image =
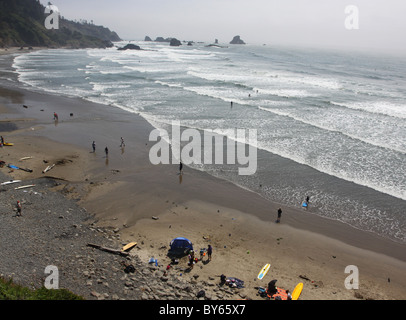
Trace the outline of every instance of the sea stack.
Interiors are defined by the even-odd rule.
[[[241,39],[239,35],[238,35],[234,37],[233,40],[229,43],[232,44],[245,44],[245,42]]]
[[[170,46],[180,46],[182,45],[180,41],[178,39],[174,38],[173,37],[170,41]]]

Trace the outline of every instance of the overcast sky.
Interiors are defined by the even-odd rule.
[[[380,50],[397,53],[406,53],[406,0],[229,0],[52,0],[52,4],[57,6],[62,16],[70,20],[79,19],[93,20],[95,24],[105,26],[118,33],[123,40],[143,40],[146,35],[154,39],[159,36],[165,37],[173,37],[183,40],[213,42],[217,38],[220,43],[228,43],[235,35],[239,35],[248,44],[289,45],[316,47],[354,48],[364,50]],[[358,9],[358,29],[347,29],[346,23],[356,27],[356,20],[351,19],[357,13],[353,10],[346,14],[345,10],[350,4]],[[41,0],[45,6],[49,1]]]

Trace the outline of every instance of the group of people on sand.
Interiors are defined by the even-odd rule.
[[[123,138],[122,137],[120,138],[121,144],[120,142],[120,147],[123,148],[125,147],[125,143]],[[94,154],[96,151],[96,144],[94,140],[92,143],[92,148]],[[105,151],[106,158],[108,157],[109,151],[107,146],[106,146],[104,151]]]
[[[304,207],[307,211],[310,201],[310,197],[308,196],[307,195],[304,201],[303,200],[302,207]],[[282,209],[280,208],[278,208],[277,213],[277,218],[276,223],[280,223],[282,213]]]
[[[209,244],[207,250],[205,249],[201,249],[200,252],[200,261],[203,261],[203,258],[206,254],[207,252],[207,257],[208,257],[207,261],[211,261],[213,247],[210,245]],[[193,250],[191,250],[189,251],[188,260],[188,264],[191,270],[192,269],[193,269],[194,264],[196,264],[199,260],[196,256],[195,258],[195,254]]]

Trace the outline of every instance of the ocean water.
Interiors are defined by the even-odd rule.
[[[368,54],[335,52],[248,45],[223,48],[207,47],[203,44],[177,47],[151,42],[136,42],[146,51],[119,51],[115,48],[78,50],[49,50],[37,51],[16,57],[13,66],[18,74],[19,81],[32,90],[44,90],[51,93],[79,97],[106,105],[106,108],[121,108],[141,115],[155,127],[169,130],[172,120],[180,121],[182,126],[224,134],[231,128],[257,129],[257,141],[250,141],[258,150],[258,172],[251,176],[239,176],[235,165],[193,165],[198,169],[232,182],[281,204],[299,207],[305,196],[310,195],[311,205],[307,213],[316,214],[347,223],[356,228],[376,233],[396,241],[406,242],[406,59]]]

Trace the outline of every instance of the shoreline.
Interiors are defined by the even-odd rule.
[[[139,116],[119,109],[115,110],[77,98],[68,98],[28,91],[16,84],[15,92],[22,100],[13,103],[8,96],[7,108],[26,122],[18,122],[18,131],[10,131],[6,135],[20,139],[21,143],[28,143],[29,137],[34,136],[39,141],[34,148],[40,148],[40,141],[58,145],[69,153],[81,152],[81,158],[87,158],[77,171],[84,170],[74,178],[62,177],[69,184],[77,184],[79,204],[94,214],[98,225],[120,229],[118,233],[127,241],[143,241],[145,246],[136,252],[141,256],[146,257],[153,254],[164,260],[166,251],[158,248],[168,245],[170,240],[177,236],[193,237],[195,251],[207,244],[205,230],[214,244],[214,260],[197,271],[203,276],[230,270],[232,276],[244,279],[251,289],[258,281],[253,280],[265,261],[271,261],[273,276],[281,282],[285,281],[290,288],[300,281],[299,274],[323,283],[317,287],[305,282],[305,289],[310,286],[312,290],[303,292],[303,299],[323,299],[352,299],[354,294],[344,288],[345,266],[357,263],[368,269],[368,286],[373,287],[373,277],[383,286],[388,277],[393,279],[386,295],[390,299],[405,297],[404,280],[400,276],[406,269],[405,245],[351,227],[342,223],[324,218],[292,208],[283,208],[282,223],[278,225],[274,223],[278,206],[254,193],[200,171],[187,168],[180,182],[176,165],[151,165],[148,160],[150,123]],[[125,150],[119,150],[119,136],[124,136],[126,143]],[[56,111],[60,115],[57,126],[52,120],[52,114]],[[111,150],[108,159],[104,158],[103,150],[105,145]],[[92,139],[96,141],[96,154],[90,153]],[[364,292],[364,297],[383,296],[374,290],[372,296]],[[243,271],[229,266],[234,260]],[[285,265],[290,265],[293,271],[283,270]],[[363,260],[374,261],[376,265],[366,264]],[[48,173],[58,177],[56,170]],[[152,220],[150,216],[158,216],[159,220]],[[330,281],[326,272],[334,275]],[[23,109],[21,101],[29,106]],[[257,238],[262,239],[255,248]],[[327,266],[325,273],[322,266]],[[220,257],[226,261],[219,261]]]

